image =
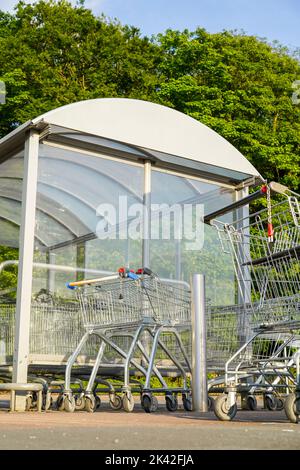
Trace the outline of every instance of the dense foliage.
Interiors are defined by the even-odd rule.
[[[138,97],[142,99],[153,98],[152,92],[155,88],[156,77],[155,72],[158,55],[157,48],[147,39],[141,39],[136,29],[119,25],[93,16],[92,12],[81,6],[74,8],[66,2],[41,1],[32,6],[19,3],[14,15],[0,13],[0,77],[6,83],[8,91],[7,103],[1,110],[0,133],[4,134],[17,124],[56,107],[76,101],[98,97],[117,96]]]
[[[213,34],[199,28],[195,32],[170,30],[151,38],[142,37],[137,27],[122,25],[103,16],[97,18],[80,0],[76,8],[64,0],[58,2],[41,0],[31,5],[19,2],[13,14],[0,12],[0,80],[5,82],[7,90],[6,104],[0,106],[0,137],[27,120],[56,107],[80,100],[101,97],[128,97],[154,101],[177,109],[208,125],[226,138],[244,154],[266,178],[288,184],[293,190],[299,190],[300,154],[300,105],[292,104],[293,82],[300,79],[300,65],[297,57],[278,44],[270,45],[263,40],[237,32],[225,32]],[[0,251],[0,261],[4,258]]]
[[[196,33],[168,31],[157,38],[163,52],[160,67],[162,73],[159,97],[168,105],[188,114],[214,129],[228,140],[242,152],[266,178],[283,182],[298,190],[299,184],[300,158],[300,107],[292,103],[292,84],[300,75],[300,66],[298,61],[290,56],[284,48],[271,46],[253,37],[224,32],[217,34],[210,34],[200,28]]]
[[[19,1],[14,14],[0,13],[0,77],[7,85],[7,105],[1,106],[0,135],[4,135],[18,124],[55,107],[79,100],[100,97],[116,96],[130,97],[154,101],[173,107],[196,118],[214,129],[235,145],[261,172],[265,177],[287,183],[295,189],[299,188],[300,130],[300,106],[292,103],[292,83],[300,77],[300,65],[296,58],[280,45],[270,45],[256,37],[230,32],[211,34],[200,28],[195,32],[170,30],[150,39],[141,36],[138,28],[122,25],[103,16],[97,17],[80,2],[74,7],[64,0],[56,2],[41,0],[30,6]]]

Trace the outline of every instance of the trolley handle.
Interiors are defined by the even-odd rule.
[[[69,289],[74,289],[78,287],[96,283],[105,281],[117,279],[119,278],[119,274],[114,274],[114,275],[98,278],[92,279],[88,279],[80,281],[74,281],[66,283],[66,287],[71,288]]]
[[[222,216],[229,212],[233,211],[235,209],[246,206],[251,202],[264,196],[267,194],[268,188],[273,192],[281,194],[286,194],[290,190],[285,186],[275,182],[271,182],[268,186],[264,185],[257,191],[241,199],[218,210],[204,216],[203,220],[205,224],[210,224],[212,220],[218,218],[216,217]]]
[[[139,279],[140,276],[132,271],[128,270],[125,271],[124,268],[120,268],[118,273],[108,276],[99,278],[83,280],[81,281],[75,281],[67,283],[66,282],[66,287],[70,288],[71,289],[75,289],[78,287],[97,283],[102,282],[119,279],[120,277],[123,278],[129,278],[133,280]]]

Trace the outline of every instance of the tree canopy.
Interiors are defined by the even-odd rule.
[[[227,32],[212,35],[200,28],[195,33],[170,31],[157,37],[162,52],[162,60],[159,66],[162,75],[160,89],[158,94],[164,103],[192,116],[215,130],[240,150],[266,178],[284,182],[295,189],[299,188],[300,154],[300,106],[294,105],[291,99],[293,82],[300,77],[300,66],[298,61],[290,55],[284,47],[270,45],[255,37]]]
[[[195,118],[217,131],[243,153],[266,178],[278,180],[290,186],[299,191],[300,154],[300,105],[292,104],[293,82],[300,79],[300,63],[286,48],[276,44],[270,45],[264,40],[242,33],[226,31],[215,34],[211,34],[200,28],[193,32],[186,30],[182,32],[169,30],[152,38],[143,37],[138,28],[121,24],[116,20],[110,20],[103,16],[97,17],[80,2],[75,7],[63,0],[57,2],[41,0],[31,5],[19,1],[13,14],[0,12],[0,80],[5,82],[7,90],[6,105],[0,105],[0,136],[4,135],[21,123],[53,108],[79,100],[100,97],[131,97],[157,102],[174,108]]]

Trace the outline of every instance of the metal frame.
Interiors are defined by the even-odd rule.
[[[191,279],[192,293],[192,384],[193,410],[199,412],[208,412],[207,376],[206,363],[207,365],[206,354],[206,338],[205,295],[205,276],[202,274],[194,274]]]
[[[15,342],[13,362],[13,374],[12,381],[18,383],[27,383],[29,344],[30,318],[32,283],[32,277],[34,246],[36,201],[37,187],[38,164],[39,144],[39,133],[32,129],[26,137],[24,153],[24,173],[22,197],[22,208],[20,234],[18,282],[17,293],[16,315]],[[25,411],[26,401],[25,397],[17,394],[16,398],[15,407],[16,411]]]
[[[151,222],[151,165],[151,161],[145,161],[144,168],[144,188],[143,203],[144,207],[143,216],[143,229],[142,252],[142,261],[143,267],[150,267],[150,244]]]

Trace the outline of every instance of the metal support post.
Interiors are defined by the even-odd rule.
[[[150,268],[150,245],[151,223],[151,161],[145,161],[144,166],[144,182],[143,205],[144,207],[143,212],[143,228],[142,251],[142,266]],[[150,354],[150,347],[149,338],[145,331],[141,336],[141,343],[143,347],[148,355]],[[143,357],[141,363],[143,366],[147,366]]]
[[[243,240],[244,253],[243,255],[247,259],[240,259],[240,265],[242,266],[244,262],[250,259],[250,231],[249,227],[243,227],[242,224],[249,224],[249,205],[245,205],[237,209],[235,215],[234,213],[236,219],[241,221],[240,223],[241,225],[236,228],[242,229],[243,233],[245,236],[245,240]],[[237,294],[238,298],[237,300],[239,304],[247,303],[251,302],[251,286],[250,275],[248,266],[243,266],[242,271],[242,277],[243,281],[241,284],[241,291],[239,290]],[[238,201],[242,199],[247,198],[249,194],[249,189],[246,187],[236,193],[236,200]]]
[[[143,238],[142,242],[143,246],[142,251],[142,261],[143,267],[150,267],[150,245],[151,223],[151,161],[145,161],[144,168],[144,186],[143,203],[144,207],[143,222]]]
[[[243,266],[243,263],[250,259],[250,230],[248,226],[249,224],[249,204],[244,206],[237,208],[234,214],[235,220],[241,220],[240,224],[237,228],[242,230],[244,235],[243,244],[243,252],[239,252],[239,258],[240,256],[239,265],[241,266],[239,275],[240,277],[240,287],[237,293],[237,303],[242,306],[251,302],[251,280],[250,271],[248,266]],[[238,339],[240,348],[250,339],[251,334],[251,330],[248,317],[245,309],[241,309],[238,315]],[[245,187],[236,193],[236,201],[247,198],[249,195],[249,188]],[[248,409],[247,398],[247,393],[241,393],[241,409]],[[252,382],[252,377],[245,380],[248,382]],[[249,352],[252,347],[251,345],[249,348]],[[243,226],[244,223],[247,226]]]
[[[27,374],[29,351],[30,317],[32,286],[32,277],[34,246],[35,218],[38,165],[39,135],[35,130],[31,130],[29,133],[25,142],[24,157],[24,168],[22,198],[22,207],[20,232],[19,255],[18,285],[17,290],[16,316],[15,337],[13,364],[13,374],[12,381],[16,383],[27,383]],[[17,392],[15,409],[18,411],[25,411],[25,396],[19,394],[23,392]]]
[[[193,410],[199,412],[208,412],[207,374],[206,369],[206,329],[205,306],[205,276],[201,274],[194,274],[192,277],[192,388]]]

